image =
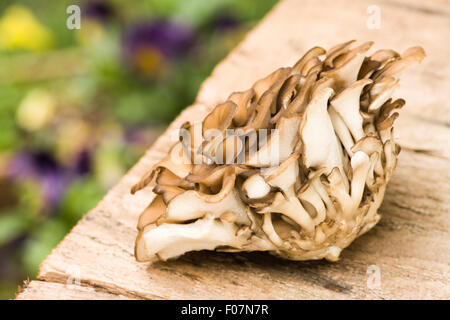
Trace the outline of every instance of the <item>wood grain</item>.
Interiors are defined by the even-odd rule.
[[[100,289],[88,286],[90,287],[72,285],[71,287],[64,284],[42,281],[33,281],[27,285],[25,290],[17,295],[16,300],[27,300],[39,298],[45,300],[84,300],[88,299],[105,300],[127,300],[127,297],[113,293],[109,293],[100,288]]]
[[[92,211],[88,213],[42,263],[39,276],[17,297],[23,299],[79,298],[88,299],[122,297],[134,299],[396,299],[435,299],[450,298],[450,108],[447,90],[450,86],[450,50],[447,44],[450,30],[450,5],[446,2],[390,1],[310,0],[306,1],[286,0],[279,3],[229,56],[219,64],[202,86],[195,104],[185,109],[141,159]],[[396,135],[403,148],[397,168],[389,186],[381,210],[383,218],[375,228],[357,240],[343,252],[341,260],[336,263],[322,261],[300,262],[285,261],[263,253],[232,254],[211,252],[194,252],[174,261],[151,264],[135,262],[133,254],[137,217],[154,195],[148,188],[132,196],[129,189],[150,167],[164,156],[177,137],[173,134],[183,121],[201,120],[214,105],[227,97],[231,91],[248,88],[253,81],[280,66],[290,65],[310,47],[316,45],[328,46],[351,38],[376,41],[376,48],[393,48],[401,51],[412,45],[422,45],[429,55],[422,65],[413,67],[404,74],[397,95],[406,98],[407,103],[396,126]],[[366,29],[367,7],[376,3],[381,9],[381,30]],[[381,288],[368,289],[366,272],[370,265],[379,266],[381,273]],[[74,268],[79,271],[82,286],[73,292],[63,285]]]

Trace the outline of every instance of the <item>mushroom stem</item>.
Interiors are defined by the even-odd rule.
[[[308,184],[306,188],[298,194],[298,198],[300,199],[302,203],[305,202],[315,211],[315,215],[313,219],[314,223],[317,225],[324,221],[326,217],[326,209],[324,204],[320,196],[315,189],[312,184]]]
[[[353,155],[352,148],[354,144],[354,141],[348,128],[345,124],[345,123],[337,112],[332,108],[331,107],[328,111],[332,124],[337,135],[339,139],[343,145],[348,155],[351,156]]]
[[[366,153],[358,151],[354,155],[351,159],[351,166],[353,171],[353,175],[351,183],[351,191],[352,211],[349,213],[354,214],[361,201],[363,193],[366,180],[370,166],[369,156]]]
[[[264,215],[263,225],[262,228],[268,237],[275,245],[279,246],[283,246],[284,244],[283,240],[282,240],[276,232],[273,226],[271,214],[271,212],[266,212]]]
[[[261,209],[257,212],[264,213],[271,212],[280,213],[285,215],[297,223],[304,231],[310,237],[314,232],[315,225],[314,222],[308,213],[303,207],[300,202],[298,198],[295,196],[289,198],[285,198],[281,193],[277,193],[272,204],[271,205]]]
[[[343,167],[343,153],[338,139],[335,133],[334,128],[327,110],[328,102],[329,98],[334,94],[333,88],[324,88],[315,93],[311,101],[306,108],[304,117],[300,127],[300,135],[302,142],[302,159],[306,168],[325,168],[327,174],[336,167],[340,170],[345,186],[348,187],[347,179]]]
[[[348,220],[352,217],[358,207],[361,200],[369,168],[370,167],[369,158],[363,151],[357,151],[351,159],[351,165],[353,173],[351,185],[350,195],[344,189],[342,179],[340,175],[335,168],[328,177],[330,181],[330,191],[332,194],[338,201],[341,207],[344,218]]]
[[[319,177],[317,177],[313,179],[312,178],[311,183],[325,204],[327,211],[327,216],[331,219],[335,219],[336,215],[336,210],[330,198],[325,186],[321,182]]]
[[[240,248],[247,240],[246,234],[236,235],[238,227],[234,224],[215,219],[211,215],[189,224],[163,224],[158,227],[144,230],[139,241],[137,243],[136,248],[137,258],[142,261],[146,260],[150,257],[157,255],[161,260],[165,260],[178,257],[188,251],[207,250],[213,250],[219,246],[228,246],[236,248]]]

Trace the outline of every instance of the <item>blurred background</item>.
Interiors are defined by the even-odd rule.
[[[194,101],[199,85],[209,75],[213,68],[275,4],[275,0],[244,1],[240,0],[148,0],[136,1],[114,0],[59,1],[39,0],[0,0],[0,299],[13,298],[24,280],[35,278],[42,260],[87,211],[93,207],[118,180],[139,158],[178,113]],[[68,6],[75,4],[81,8],[81,29],[68,30],[66,21],[70,15],[66,11]]]

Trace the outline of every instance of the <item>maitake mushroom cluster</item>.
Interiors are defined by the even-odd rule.
[[[421,47],[408,48],[402,55],[392,50],[379,50],[367,57],[372,41],[353,47],[354,40],[334,46],[327,51],[319,47],[312,48],[293,67],[281,68],[257,82],[248,90],[231,94],[226,102],[218,105],[199,123],[185,123],[180,130],[180,140],[162,160],[133,187],[132,194],[148,185],[154,185],[155,198],[139,217],[135,254],[138,261],[173,258],[193,250],[244,251],[266,251],[281,257],[292,260],[327,259],[336,262],[342,249],[348,246],[353,240],[373,227],[381,218],[377,212],[396,164],[400,148],[394,141],[393,124],[398,115],[396,111],[406,103],[403,99],[392,100],[391,96],[399,81],[398,74],[413,62],[420,62],[426,55]]]

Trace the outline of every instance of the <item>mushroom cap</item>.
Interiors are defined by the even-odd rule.
[[[137,228],[141,232],[146,226],[151,224],[153,223],[166,212],[166,206],[161,195],[157,195],[151,203],[142,213],[139,218]]]
[[[202,132],[204,136],[208,130],[213,129],[221,131],[229,127],[237,110],[237,106],[234,102],[230,101],[220,104],[208,115],[206,117],[203,121]]]
[[[233,119],[233,124],[237,127],[245,125],[251,113],[252,107],[251,109],[252,100],[255,95],[255,91],[251,88],[242,92],[236,92],[231,94],[227,99],[233,102],[237,105],[237,109]]]

